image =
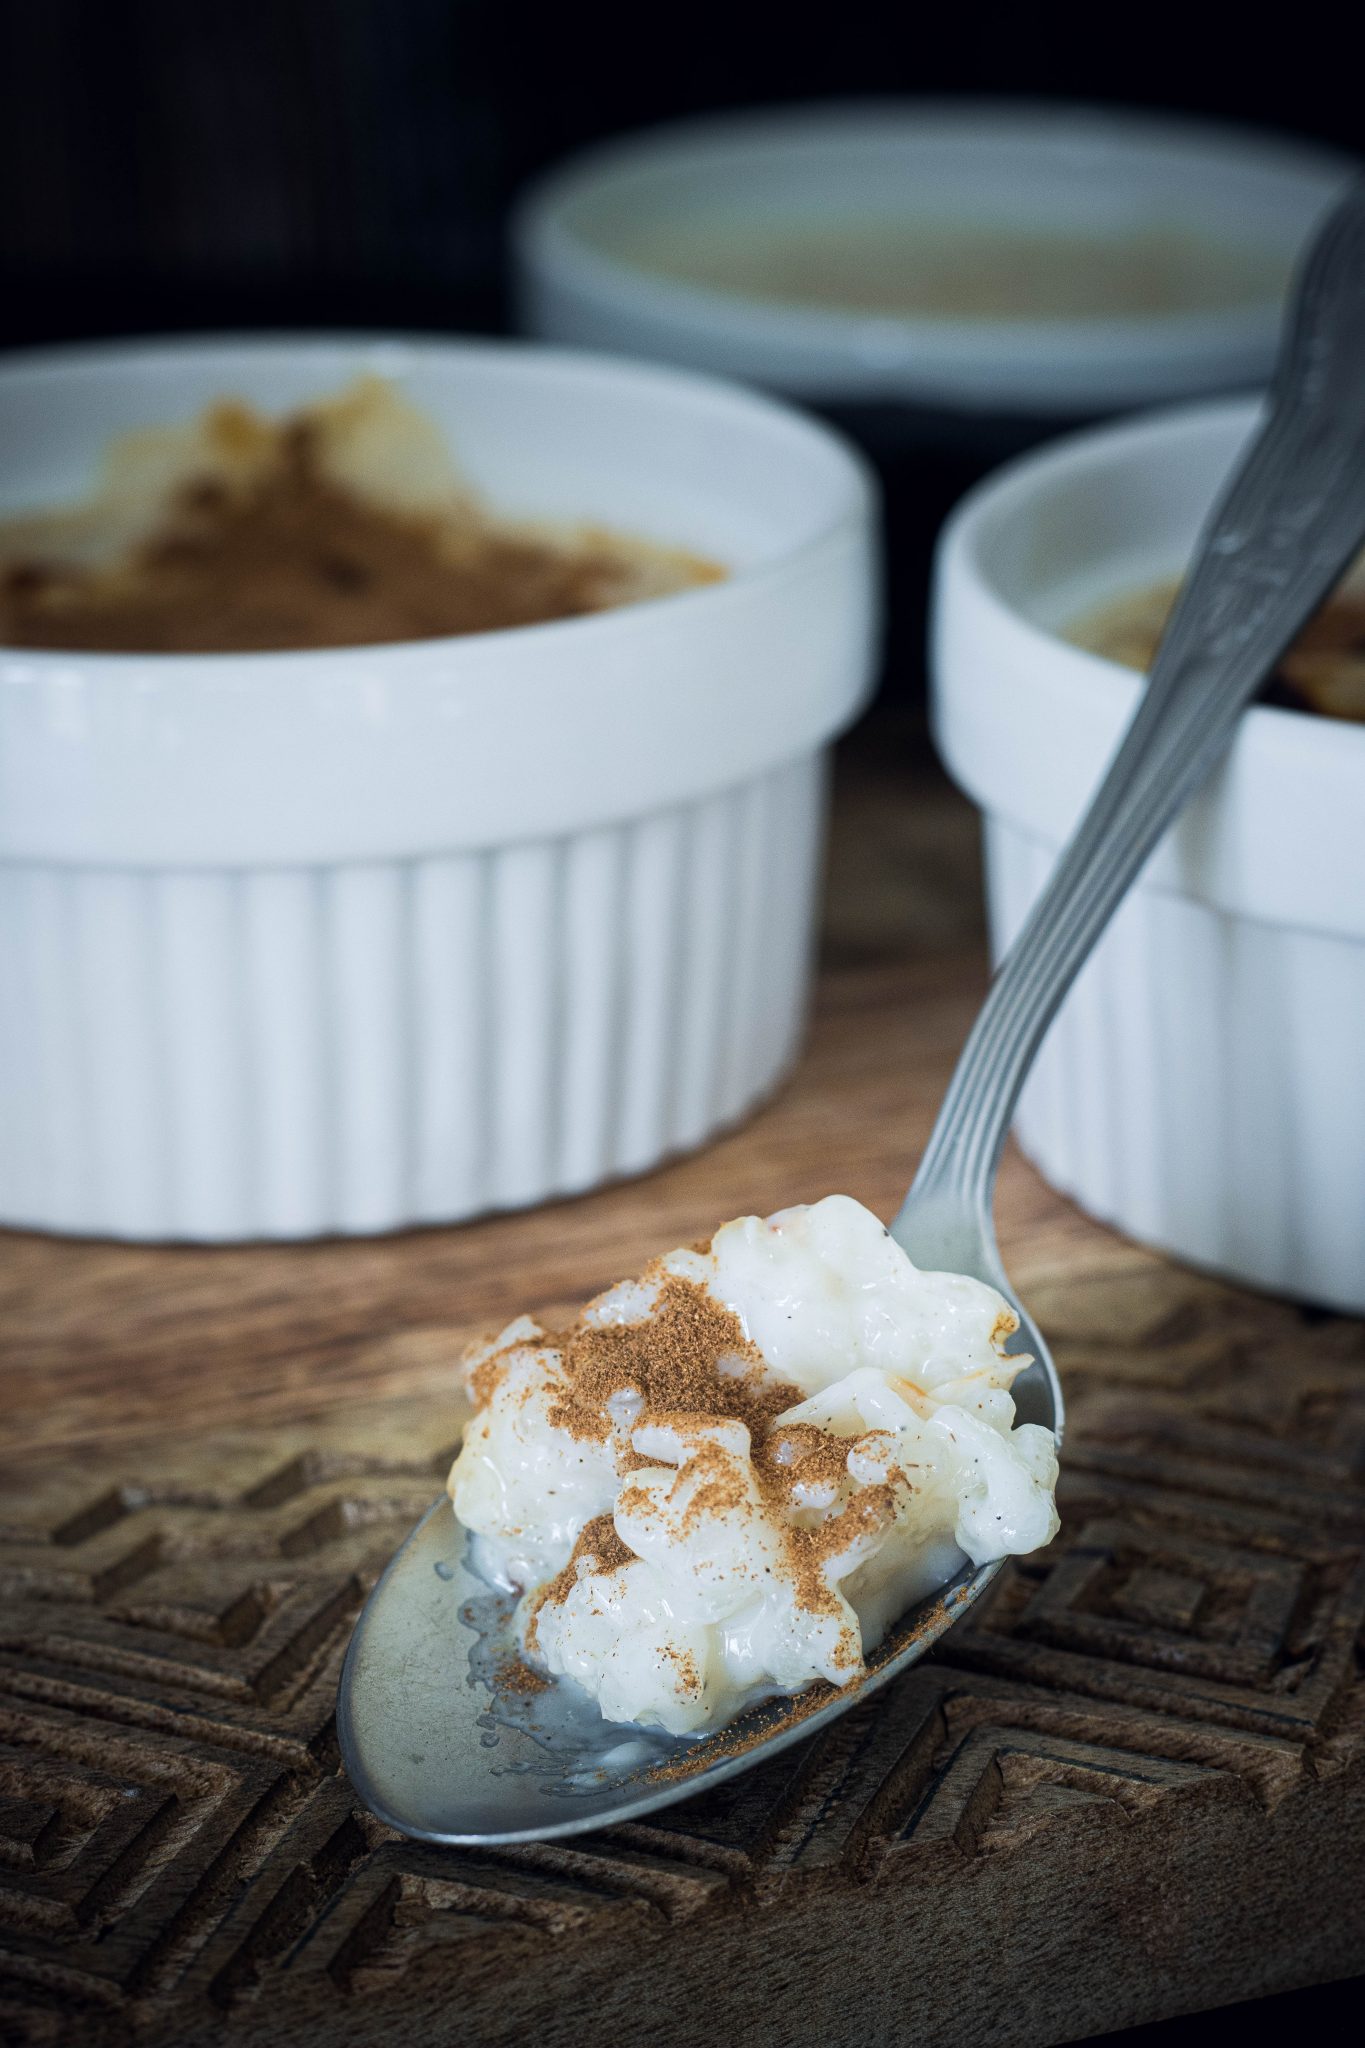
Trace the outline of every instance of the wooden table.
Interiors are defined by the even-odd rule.
[[[935,1656],[808,1744],[714,1794],[608,1836],[494,1853],[439,1852],[407,1844],[364,1814],[338,1771],[331,1705],[346,1635],[376,1570],[441,1483],[455,1434],[451,1360],[465,1336],[522,1308],[571,1302],[729,1215],[845,1189],[887,1214],[895,1207],[983,983],[973,828],[963,806],[884,735],[846,758],[821,982],[810,1045],[792,1082],[741,1131],[643,1181],[538,1212],[389,1240],[217,1251],[134,1249],[0,1233],[0,1576],[0,2037],[35,2043],[458,2043],[1045,2044],[1365,1968],[1365,1688],[1356,1659],[1365,1601],[1365,1331],[1184,1272],[1089,1223],[1011,1157],[999,1205],[1007,1264],[1053,1341],[1070,1402],[1062,1538],[1039,1559],[1009,1569],[989,1605]]]

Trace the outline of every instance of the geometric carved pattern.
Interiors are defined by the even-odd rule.
[[[351,1624],[382,1561],[438,1489],[450,1450],[427,1406],[405,1419],[402,1454],[342,1442],[278,1452],[278,1439],[244,1437],[212,1470],[12,1482],[0,1548],[0,2035],[41,2043],[264,2038],[283,2014],[303,2015],[300,2038],[385,2039],[397,1986],[424,2012],[419,1988],[461,1986],[491,2041],[501,2009],[515,2038],[518,1960],[553,1948],[564,1984],[647,1941],[656,1971],[748,1915],[793,1913],[802,1899],[855,1899],[866,1939],[886,1899],[921,1913],[949,1880],[1017,1899],[1028,1873],[1189,1828],[1262,1829],[1313,1785],[1365,1764],[1358,1643],[1365,1614],[1365,1347],[1358,1325],[1316,1320],[1180,1275],[1178,1302],[1145,1303],[1119,1347],[1087,1335],[1085,1301],[1034,1304],[1057,1341],[1071,1405],[1058,1544],[1001,1575],[996,1596],[950,1633],[937,1655],[815,1737],[712,1793],[601,1837],[494,1852],[437,1852],[398,1839],[361,1809],[338,1770],[332,1714],[337,1670]],[[1155,1883],[1132,1907],[1145,1943],[1185,1939]],[[1322,1975],[1365,1959],[1360,1926],[1338,1924]],[[583,2038],[552,2006],[532,2016],[546,2040]]]
[[[1089,1522],[1028,1602],[1019,1626],[1031,1637],[1088,1653],[1249,1687],[1263,1687],[1283,1670],[1290,1622],[1303,1601],[1309,1567],[1301,1560],[1153,1532],[1119,1522]]]

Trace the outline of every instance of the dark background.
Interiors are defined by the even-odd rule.
[[[1314,1],[1274,13],[1191,0],[1030,7],[849,0],[815,10],[699,0],[552,6],[483,0],[0,0],[0,344],[201,326],[375,325],[488,331],[504,323],[503,221],[510,196],[538,168],[588,139],[696,111],[790,98],[928,92],[1068,96],[1184,109],[1316,136],[1355,149],[1365,141],[1365,93],[1348,6]]]

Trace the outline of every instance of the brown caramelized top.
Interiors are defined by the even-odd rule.
[[[1340,591],[1305,627],[1261,691],[1261,702],[1365,723],[1365,591],[1358,588]],[[1141,672],[1148,670],[1179,586],[1165,581],[1127,594],[1085,615],[1068,628],[1066,637],[1084,648]]]
[[[223,405],[207,416],[205,473],[178,480],[152,529],[104,562],[29,544],[25,553],[0,545],[0,642],[17,647],[135,653],[227,653],[346,647],[475,633],[579,616],[721,578],[716,564],[592,529],[566,536],[498,521],[462,494],[440,509],[373,501],[331,472],[326,406],[275,425],[241,407]],[[214,473],[214,439],[251,445],[250,461]]]

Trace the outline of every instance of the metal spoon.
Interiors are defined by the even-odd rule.
[[[1176,815],[1226,751],[1244,706],[1352,561],[1365,538],[1365,185],[1354,186],[1329,219],[1303,269],[1263,428],[1206,528],[1130,727],[1092,803],[992,986],[960,1060],[894,1234],[920,1267],[974,1274],[1008,1295],[1022,1319],[1016,1345],[1035,1359],[1014,1385],[1019,1417],[1062,1431],[1062,1396],[1044,1339],[1009,1287],[995,1240],[991,1205],[1000,1153],[1022,1084],[1056,1009],[1118,904]],[[903,1620],[870,1659],[867,1678],[801,1713],[799,1700],[769,1702],[702,1743],[652,1745],[602,1721],[594,1704],[559,1684],[498,1723],[495,1695],[476,1681],[498,1655],[498,1640],[460,1619],[469,1602],[488,1607],[488,1589],[466,1569],[464,1536],[444,1499],[433,1507],[387,1568],[358,1621],[342,1673],[337,1724],[344,1763],[360,1796],[385,1821],[419,1840],[471,1844],[542,1840],[627,1821],[714,1785],[817,1730],[919,1658],[997,1576],[998,1561],[970,1571]]]

